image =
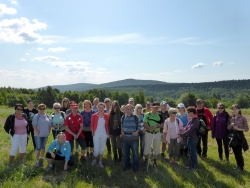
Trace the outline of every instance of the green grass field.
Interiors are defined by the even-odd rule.
[[[208,158],[204,159],[198,158],[199,168],[197,172],[193,172],[185,169],[183,163],[186,161],[181,158],[179,167],[172,167],[168,166],[166,158],[159,157],[157,170],[151,167],[150,166],[148,174],[145,170],[142,159],[140,162],[140,171],[135,174],[132,170],[123,172],[122,168],[122,164],[113,164],[110,156],[105,152],[103,164],[104,163],[105,168],[93,167],[90,166],[91,159],[89,157],[86,162],[82,163],[78,160],[75,165],[68,171],[63,171],[63,165],[57,162],[55,169],[51,172],[44,172],[47,165],[46,161],[43,162],[43,166],[39,168],[34,168],[35,158],[33,147],[30,141],[27,149],[28,153],[25,157],[25,161],[26,167],[21,167],[17,166],[10,170],[6,170],[10,148],[10,136],[6,134],[3,128],[3,124],[7,115],[13,113],[13,109],[0,108],[0,182],[0,187],[23,187],[27,188],[32,187],[94,187],[142,187],[146,188],[151,187],[207,187],[220,187],[224,188],[231,187],[250,187],[250,158],[249,151],[243,154],[245,161],[245,170],[243,173],[234,171],[235,162],[234,155],[230,153],[230,164],[218,161],[217,146],[216,141],[210,138],[209,141]],[[248,143],[250,143],[250,133],[245,133]],[[52,136],[50,136],[48,143],[52,142]],[[249,124],[250,122],[250,115],[247,116]],[[75,158],[80,158],[80,153],[79,156],[75,155]],[[242,112],[248,114],[248,110]]]

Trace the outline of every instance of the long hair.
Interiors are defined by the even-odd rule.
[[[231,109],[236,108],[239,110],[239,115],[242,115],[242,113],[239,105],[237,104],[233,104],[231,108]],[[234,115],[235,114],[232,114],[232,118]]]
[[[121,114],[120,107],[118,101],[114,100],[111,105],[111,109],[109,113],[109,115],[110,117],[114,115],[115,114],[117,118],[118,122],[121,118],[120,115]],[[116,107],[116,111],[114,111],[114,107]]]
[[[136,104],[134,112],[134,115],[136,115],[140,117],[140,115],[143,114],[141,110],[141,114],[139,114],[138,113],[138,108],[141,108],[142,110],[142,105],[140,104]]]
[[[70,107],[70,102],[68,98],[64,98],[61,103],[61,108],[64,108],[64,101],[67,101],[67,107],[65,108],[69,109]]]
[[[225,107],[224,108],[223,112],[226,112],[225,105],[222,103],[218,103],[217,106],[217,108],[221,107]],[[219,113],[219,110],[217,110],[217,113]]]

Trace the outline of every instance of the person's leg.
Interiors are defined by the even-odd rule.
[[[201,155],[201,151],[202,153],[201,146],[201,137],[199,137],[197,145],[197,153],[200,157]]]
[[[152,138],[153,134],[146,132],[145,133],[145,145],[144,152],[145,160],[148,160],[149,155],[151,150]]]
[[[31,128],[30,124],[28,124],[27,137],[27,141],[26,145],[28,145],[29,138],[31,133]]]
[[[25,135],[20,135],[19,150],[19,163],[21,164],[23,163],[23,159],[26,152],[26,148],[27,142],[26,144],[27,140],[27,134],[23,134]]]
[[[155,134],[154,137],[153,143],[154,151],[154,159],[155,161],[160,153],[160,150],[161,136],[160,132],[159,132]]]
[[[73,138],[69,141],[71,148],[71,155],[72,155],[74,147],[74,139]]]
[[[48,137],[41,137],[41,145],[40,158],[41,159],[43,160],[45,151],[46,144],[48,139]]]
[[[103,168],[102,160],[105,148],[107,137],[107,135],[101,135],[100,138],[100,145],[99,160],[99,167],[102,168]]]
[[[55,140],[57,135],[57,131],[52,129],[53,140],[54,139]]]
[[[35,150],[36,146],[35,138],[33,126],[31,124],[30,131],[31,135],[34,148]]]
[[[174,151],[173,153],[174,143],[174,139],[170,139],[170,143],[168,144],[168,148],[169,162],[172,163],[173,161]]]
[[[18,150],[19,143],[20,139],[19,140],[19,135],[14,134],[11,138],[11,149],[9,159],[9,164],[10,166],[13,162],[15,157]]]
[[[84,139],[83,138],[79,136],[76,141],[80,146],[82,150],[81,157],[81,159],[85,160],[84,152],[86,148],[86,144]]]
[[[90,131],[89,130],[90,134],[90,154],[92,155],[93,154],[94,146],[92,132]]]
[[[106,144],[109,156],[110,154],[111,156],[111,147],[110,140],[111,139],[107,138]]]
[[[35,136],[36,148],[35,154],[36,158],[36,165],[38,168],[39,164],[39,159],[41,147],[41,139],[40,138],[42,137]]]
[[[46,157],[48,164],[49,167],[52,167],[52,158],[51,153],[47,152],[46,155]]]
[[[123,144],[124,158],[124,170],[130,169],[131,168],[130,159],[130,155],[131,141],[124,141]]]
[[[226,140],[227,139],[223,139],[224,150],[225,152],[226,161],[229,162],[229,149],[228,144]]]
[[[178,162],[178,161],[180,154],[180,146],[181,144],[177,142],[177,138],[175,141],[174,151],[175,161],[177,164]]]
[[[97,160],[97,158],[100,152],[100,148],[101,140],[98,135],[96,135],[93,137],[94,147],[95,145],[93,156],[94,154],[94,159],[92,160],[91,165],[94,166],[96,164]]]
[[[139,165],[138,150],[138,144],[139,140],[135,140],[131,142],[131,148],[133,156],[133,170],[136,171],[139,169]]]
[[[235,154],[235,158],[237,163],[238,169],[239,167],[242,171],[244,168],[244,159],[242,153],[242,146],[241,145],[237,145],[237,146],[233,148],[234,154]]]
[[[162,147],[161,148],[162,152],[162,156],[164,156],[164,152],[166,151],[166,147],[167,145],[168,144],[164,143],[164,136],[162,132],[161,135],[161,139]]]
[[[145,132],[144,134],[141,130],[140,144],[140,153],[141,157],[143,157],[145,145]]]
[[[85,157],[87,152],[88,154],[89,142],[89,137],[88,132],[90,131],[83,131],[85,138],[86,143],[85,141],[86,145],[86,149],[84,151],[83,149],[83,154]]]
[[[206,131],[205,135],[202,136],[203,148],[202,155],[203,157],[207,157],[208,143],[208,131]]]
[[[194,139],[190,138],[188,138],[188,148],[190,156],[190,167],[193,168],[197,168],[197,147],[198,141]]]
[[[117,161],[118,160],[117,151],[117,150],[116,135],[111,135],[110,137],[112,145],[113,154],[114,156],[114,160]]]
[[[216,140],[218,148],[219,159],[222,160],[223,158],[223,154],[222,143],[222,139],[220,139],[216,138]]]
[[[121,143],[122,141],[120,136],[116,136],[117,147],[118,153],[118,160],[121,161],[122,155],[122,144]]]

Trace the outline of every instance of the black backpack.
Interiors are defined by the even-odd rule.
[[[241,144],[241,138],[239,134],[237,132],[233,131],[227,135],[226,140],[227,143],[229,148],[233,148],[236,147],[236,146]]]
[[[205,123],[202,119],[199,119],[199,128],[198,128],[196,133],[198,137],[203,137],[201,136],[205,135],[208,130],[208,129]]]

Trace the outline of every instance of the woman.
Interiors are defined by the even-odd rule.
[[[23,112],[24,108],[22,104],[16,104],[15,109],[15,113],[13,114],[8,116],[5,123],[4,128],[7,133],[11,135],[11,149],[9,159],[9,165],[11,165],[12,164],[17,152],[17,151],[19,147],[19,164],[22,164],[24,156],[26,152],[27,136],[27,126],[28,124],[27,117]]]
[[[64,121],[66,117],[66,116],[65,112],[61,111],[60,112],[61,106],[61,104],[59,103],[54,103],[53,105],[54,111],[55,112],[50,115],[50,119],[52,130],[52,132],[54,140],[56,139],[56,137],[59,132],[65,132]]]
[[[144,129],[143,122],[144,114],[142,112],[142,106],[141,104],[137,104],[135,107],[134,115],[137,115],[139,119],[140,126],[139,128],[140,130],[138,134],[139,134],[140,146],[140,155],[143,159],[144,152],[145,140],[145,133],[146,129]]]
[[[65,114],[67,110],[70,109],[70,102],[68,98],[65,98],[62,100],[61,107],[60,111],[63,111]]]
[[[233,131],[239,135],[241,139],[240,138],[240,143],[236,146],[232,148],[234,153],[237,164],[237,166],[233,169],[243,171],[244,167],[244,159],[242,153],[242,148],[245,152],[248,148],[248,145],[244,135],[244,132],[248,132],[249,131],[249,127],[246,118],[243,116],[242,115],[239,105],[235,104],[233,105],[232,106],[232,116],[230,119],[230,124],[227,128],[231,131]]]
[[[80,113],[82,115],[83,119],[83,132],[85,136],[86,144],[87,155],[93,155],[93,149],[94,147],[92,134],[91,129],[91,118],[94,113],[95,113],[92,109],[92,105],[90,101],[89,100],[85,100],[82,105],[84,110]],[[85,155],[85,150],[84,153]]]
[[[57,160],[65,160],[64,166],[64,170],[68,170],[68,166],[73,166],[74,162],[72,157],[71,156],[71,147],[69,142],[67,141],[66,140],[66,136],[64,132],[60,132],[56,137],[57,139],[54,140],[49,146],[48,150],[46,154],[46,158],[48,162],[48,166],[47,171],[51,171],[53,169],[52,160],[52,159]]]
[[[122,155],[121,136],[120,138],[121,132],[121,118],[123,115],[123,114],[120,110],[120,108],[119,103],[115,100],[114,100],[111,105],[111,109],[109,113],[109,120],[108,124],[110,139],[111,137],[112,148],[114,156],[114,162],[121,161]]]
[[[170,117],[165,120],[164,125],[163,134],[164,132],[164,142],[167,143],[168,143],[169,163],[170,165],[175,164],[173,165],[177,165],[180,163],[178,163],[180,147],[180,142],[181,140],[179,135],[180,133],[183,129],[183,124],[181,120],[177,118],[176,119],[177,109],[173,108],[170,108],[168,111]]]
[[[213,139],[216,138],[216,140],[218,147],[219,160],[222,161],[223,159],[223,152],[222,143],[223,141],[224,149],[225,153],[226,161],[229,162],[229,150],[227,142],[226,137],[227,136],[229,131],[228,130],[227,128],[229,124],[229,114],[225,111],[225,107],[224,104],[220,103],[218,103],[217,107],[217,111],[215,115],[214,114],[212,129],[212,137]]]
[[[197,147],[198,141],[199,139],[197,135],[197,131],[199,127],[200,123],[199,119],[196,116],[196,108],[193,106],[191,106],[187,108],[187,110],[189,119],[188,123],[185,128],[185,129],[186,130],[181,133],[180,134],[181,137],[187,137],[188,153],[189,151],[190,159],[190,165],[186,168],[197,171],[196,170],[197,168]]]
[[[92,132],[95,149],[94,150],[94,159],[91,163],[92,167],[93,166],[95,165],[97,161],[97,157],[99,156],[99,167],[102,168],[104,167],[102,163],[102,159],[104,151],[106,144],[107,138],[109,137],[108,124],[109,118],[108,114],[104,113],[105,105],[105,104],[101,102],[97,105],[98,109],[98,112],[91,116],[91,130]]]
[[[43,160],[45,151],[45,148],[51,128],[51,124],[49,118],[49,116],[45,113],[46,105],[42,103],[38,105],[38,114],[35,115],[33,119],[32,124],[34,129],[35,135],[34,134],[36,145],[36,162],[35,166],[38,167],[40,166],[39,161],[39,157],[40,155],[40,160]]]
[[[122,105],[120,109],[121,112],[125,114],[125,105]]]
[[[185,105],[183,103],[179,103],[178,105],[178,109],[179,113],[177,114],[177,118],[178,118],[182,121],[183,125],[184,128],[187,125],[188,121],[188,114],[186,112]],[[184,136],[180,147],[180,158],[183,154],[183,152],[185,156],[188,157],[187,154],[188,154],[187,145],[187,138],[185,137]]]

